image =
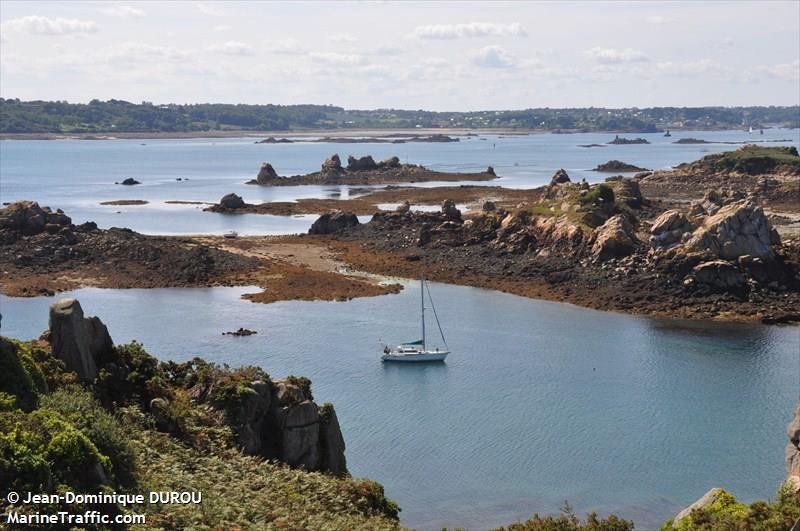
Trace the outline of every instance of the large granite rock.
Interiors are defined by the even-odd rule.
[[[625,204],[632,208],[640,208],[644,201],[638,181],[629,177],[624,177],[624,178],[614,181],[610,184],[614,192],[615,198],[616,200]]]
[[[627,218],[618,214],[608,219],[605,223],[596,229],[593,234],[593,241],[591,252],[594,257],[600,260],[623,257],[632,253],[639,243],[634,230]]]
[[[261,166],[256,179],[257,184],[268,184],[277,179],[279,179],[279,177],[271,164],[267,162],[263,162]]]
[[[342,171],[342,167],[341,160],[338,154],[334,154],[324,161],[320,170],[324,173],[338,173]]]
[[[720,488],[713,488],[696,501],[678,513],[673,520],[673,528],[678,529],[681,521],[690,516],[692,511],[705,508],[714,503],[724,492],[724,490]]]
[[[38,203],[31,201],[18,201],[0,209],[0,233],[5,235],[28,236],[39,234],[45,231],[55,232],[71,225],[71,219],[60,210],[53,213],[49,207],[40,207]],[[4,235],[3,240],[7,239]]]
[[[378,166],[371,155],[364,156],[357,159],[351,155],[352,156],[348,156],[348,160],[347,171],[368,171],[377,169]]]
[[[347,213],[340,211],[335,211],[321,215],[314,223],[309,230],[309,234],[331,234],[340,232],[350,227],[356,226],[360,224],[357,216],[352,213]]]
[[[304,468],[308,470],[318,470],[321,464],[320,443],[320,422],[318,406],[310,401],[306,401],[290,407],[284,413],[282,436],[282,460],[291,466]]]
[[[456,206],[455,202],[449,199],[445,199],[442,204],[441,211],[447,220],[456,221],[461,221],[461,212]]]
[[[566,171],[562,167],[562,169],[557,170],[551,179],[550,185],[558,185],[572,182]]]
[[[668,248],[682,242],[685,234],[688,234],[694,230],[694,226],[685,214],[677,210],[667,210],[655,219],[650,230],[650,243],[653,248]]]
[[[378,162],[377,165],[378,168],[401,168],[400,158],[396,156],[392,156]]]
[[[740,256],[747,255],[764,259],[772,259],[774,255],[772,246],[780,243],[780,238],[761,208],[749,201],[738,201],[720,208],[715,214],[704,219],[702,226],[695,231],[685,245],[688,251],[708,251],[723,259],[734,260]]]
[[[746,281],[746,277],[731,263],[723,260],[715,260],[699,264],[692,269],[691,277],[696,283],[705,285],[716,291],[720,291],[724,292],[737,290],[745,285]]]
[[[234,193],[229,193],[220,199],[219,206],[226,209],[236,209],[245,207],[245,203],[242,197]]]
[[[320,468],[336,476],[341,476],[347,473],[345,454],[345,444],[340,427],[337,416],[332,404],[324,404],[320,409],[320,417],[321,421],[320,430],[320,451],[321,457]]]
[[[113,342],[105,325],[96,317],[85,318],[80,304],[77,299],[67,298],[59,301],[50,306],[49,323],[49,331],[53,354],[64,362],[67,370],[75,372],[81,381],[91,381],[96,377],[98,372],[97,368],[98,360],[105,356],[113,350]]]

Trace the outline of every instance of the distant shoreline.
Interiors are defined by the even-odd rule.
[[[464,136],[470,133],[474,135],[493,134],[514,135],[595,133],[604,134],[657,134],[662,133],[641,133],[633,131],[607,130],[586,131],[578,130],[558,130],[507,128],[398,128],[386,129],[372,128],[363,129],[313,129],[258,131],[246,130],[172,132],[108,132],[68,134],[64,133],[0,133],[0,140],[98,140],[139,139],[143,140],[172,139],[236,138],[299,137],[325,137],[340,138],[368,136],[373,137],[402,134],[415,135],[425,135],[440,134]],[[689,128],[685,129],[669,129],[674,132],[685,131],[704,131],[709,132],[742,130],[741,128],[727,127],[710,129]]]

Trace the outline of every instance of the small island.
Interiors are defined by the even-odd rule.
[[[323,163],[320,171],[303,175],[287,176],[279,176],[273,166],[267,162],[263,163],[256,178],[249,181],[245,184],[268,186],[292,186],[314,184],[341,184],[356,185],[406,183],[437,181],[486,181],[498,178],[490,165],[485,171],[472,173],[442,172],[431,170],[421,165],[401,163],[399,158],[395,156],[376,162],[370,154],[356,159],[353,155],[348,157],[347,166],[343,165],[338,154],[334,154]]]
[[[650,144],[650,142],[643,138],[639,137],[632,139],[624,138],[616,134],[614,139],[608,142],[608,144],[617,145],[622,145],[645,144]]]
[[[627,172],[631,173],[636,172],[650,171],[649,169],[640,167],[617,160],[611,160],[603,164],[599,164],[593,171],[602,172]]]

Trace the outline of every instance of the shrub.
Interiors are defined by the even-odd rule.
[[[46,391],[47,387],[43,373],[33,359],[30,346],[21,342],[0,337],[0,391],[16,398],[12,406],[28,411],[36,407],[38,400],[38,393]],[[8,397],[4,402],[7,406],[11,406]]]

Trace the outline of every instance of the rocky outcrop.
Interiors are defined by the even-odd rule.
[[[690,251],[707,251],[722,259],[735,260],[740,256],[747,255],[764,259],[772,259],[774,255],[772,246],[780,243],[780,238],[761,208],[748,201],[743,201],[730,204],[720,209],[712,216],[707,217],[686,243],[685,247]]]
[[[720,488],[713,488],[696,501],[681,511],[674,517],[672,525],[673,529],[678,529],[680,525],[680,522],[690,516],[692,512],[699,509],[703,509],[713,504],[725,491]]]
[[[456,206],[455,202],[447,198],[442,204],[441,211],[447,220],[454,221],[461,221],[461,212]]]
[[[609,183],[614,192],[615,200],[635,209],[639,208],[643,205],[644,201],[639,185],[638,181],[632,178],[622,178]]]
[[[64,362],[67,369],[76,373],[81,381],[92,381],[98,374],[98,360],[113,350],[113,343],[106,327],[98,317],[85,318],[80,304],[75,298],[67,298],[59,301],[50,306],[49,323],[49,333],[53,354]]]
[[[695,282],[708,287],[713,291],[724,292],[729,292],[737,290],[743,287],[746,281],[745,275],[740,272],[737,267],[729,262],[722,260],[715,260],[702,263],[693,268],[685,283]]]
[[[273,181],[280,178],[271,164],[267,162],[263,162],[261,166],[257,175],[256,182],[257,184],[262,185],[269,184]]]
[[[409,202],[410,201],[405,201],[399,205],[398,206],[395,211],[399,213],[404,214],[410,212],[411,206]]]
[[[0,210],[0,243],[11,243],[24,236],[32,236],[46,232],[50,234],[61,233],[65,235],[71,231],[71,219],[59,209],[54,214],[49,207],[41,208],[36,202],[28,201],[18,201]]]
[[[569,183],[571,182],[571,180],[566,172],[563,168],[556,171],[552,177],[550,183],[551,186]]]
[[[684,241],[684,235],[689,235],[694,229],[694,225],[683,212],[676,210],[667,210],[654,220],[650,230],[650,243],[653,248],[668,248]]]
[[[351,155],[352,156],[348,156],[348,161],[347,170],[351,172],[368,171],[374,170],[378,168],[378,166],[371,155],[363,156],[357,159]]]
[[[396,156],[392,156],[378,162],[377,164],[377,168],[401,168],[400,158]]]
[[[242,197],[234,193],[229,193],[220,199],[218,206],[223,209],[238,209],[247,206]]]
[[[141,182],[135,179],[131,178],[127,178],[122,181],[117,184],[119,184],[129,186],[141,184]]]
[[[786,448],[786,461],[787,483],[793,488],[795,492],[800,492],[800,400],[795,408],[794,417],[787,427],[787,434],[789,438],[789,442]]]
[[[611,141],[608,142],[608,144],[617,145],[643,144],[649,144],[650,142],[643,138],[639,137],[632,139],[625,138],[615,134],[615,138]]]
[[[482,211],[485,212],[491,212],[496,210],[496,206],[494,202],[489,200],[488,200],[483,203],[482,207]]]
[[[637,172],[650,171],[649,169],[643,168],[617,160],[611,160],[607,162],[599,165],[592,171],[603,172]]]
[[[593,241],[591,252],[594,257],[600,260],[606,260],[612,258],[618,258],[626,256],[632,253],[636,248],[639,243],[634,230],[630,223],[625,216],[618,214],[608,219],[606,222],[595,230],[592,236]]]
[[[324,161],[320,170],[324,173],[338,173],[342,171],[342,167],[341,160],[338,154],[334,154]]]
[[[352,213],[347,213],[340,211],[335,211],[321,215],[314,223],[309,230],[309,234],[315,234],[320,235],[337,233],[349,228],[360,224],[357,216]]]

